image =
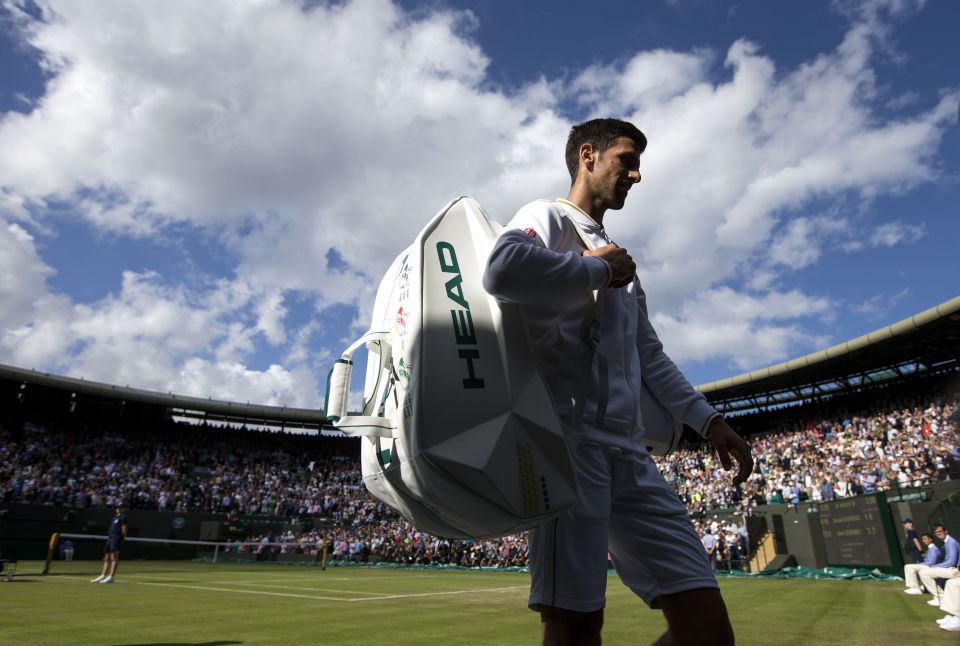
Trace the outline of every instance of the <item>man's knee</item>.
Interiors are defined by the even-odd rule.
[[[719,590],[711,588],[704,588],[660,596],[656,601],[668,621],[670,640],[663,642],[677,645],[716,646],[733,646],[735,639],[727,611]]]
[[[600,636],[603,624],[603,610],[588,612],[582,612],[551,606],[541,606],[540,612],[543,631],[544,643],[553,646],[591,646],[600,644]]]

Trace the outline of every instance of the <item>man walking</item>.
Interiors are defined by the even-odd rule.
[[[748,446],[689,383],[665,354],[648,318],[645,295],[635,274],[636,266],[628,251],[611,242],[602,223],[608,210],[621,210],[631,187],[640,181],[639,161],[648,141],[633,124],[612,119],[597,119],[572,127],[565,156],[572,183],[566,199],[536,201],[521,208],[494,245],[484,277],[484,288],[502,302],[516,303],[523,311],[532,348],[569,436],[577,439],[573,451],[578,471],[579,501],[575,508],[530,532],[531,590],[528,607],[540,613],[545,645],[599,645],[605,600],[608,550],[621,580],[652,608],[662,609],[669,627],[656,644],[732,644],[734,634],[710,564],[682,503],[657,470],[646,449],[644,419],[639,400],[644,384],[675,419],[687,424],[711,441],[725,470],[738,463],[735,486],[751,474],[753,463]]]

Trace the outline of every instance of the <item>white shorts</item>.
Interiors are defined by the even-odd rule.
[[[657,608],[658,596],[694,589],[718,588],[709,560],[688,516],[687,509],[659,472],[649,455],[597,444],[580,440],[576,452],[580,497],[577,505],[554,520],[530,531],[529,544],[532,581],[528,607],[538,612],[541,606],[553,606],[581,612],[597,611],[605,606],[608,551],[621,580],[651,608]]]

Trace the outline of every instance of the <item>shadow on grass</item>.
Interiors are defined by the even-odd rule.
[[[240,641],[209,641],[207,642],[174,642],[152,643],[121,644],[116,646],[226,646],[244,643]]]

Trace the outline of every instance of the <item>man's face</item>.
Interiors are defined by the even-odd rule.
[[[601,153],[594,167],[592,175],[592,184],[595,196],[602,200],[607,209],[618,210],[623,207],[629,190],[632,186],[640,181],[639,164],[640,153],[635,142],[627,137],[622,137],[617,139],[611,147]]]
[[[943,540],[945,537],[947,533],[945,529],[941,528],[936,528],[934,531],[935,536],[940,539]]]
[[[921,539],[924,544],[924,545],[928,546],[933,543],[933,541],[932,537],[925,535]]]

